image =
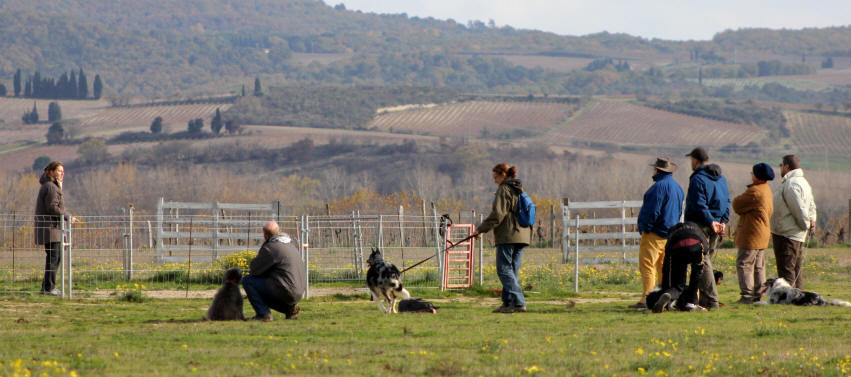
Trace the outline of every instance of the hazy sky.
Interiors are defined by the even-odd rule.
[[[612,0],[383,0],[324,0],[329,5],[344,4],[348,9],[379,13],[406,13],[410,16],[431,17],[442,19],[451,18],[460,23],[465,23],[469,20],[480,20],[487,23],[492,18],[498,26],[509,25],[516,28],[542,30],[564,35],[582,35],[604,31],[613,33],[620,32],[647,38],[658,38],[674,40],[708,40],[719,31],[749,27],[758,27],[798,29],[808,27],[842,26],[851,24],[851,0],[817,0],[813,1],[795,0]]]

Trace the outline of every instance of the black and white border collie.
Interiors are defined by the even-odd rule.
[[[792,287],[784,278],[778,278],[774,279],[769,279],[764,283],[764,287],[767,288],[768,304],[788,304],[802,306],[824,306],[828,305],[837,306],[851,307],[851,303],[836,299],[826,300],[819,294],[815,292],[807,291]]]
[[[384,260],[382,255],[379,249],[373,248],[367,262],[369,266],[366,277],[366,282],[373,298],[377,303],[380,310],[385,313],[397,313],[396,304],[398,299],[397,296],[404,298],[410,298],[410,294],[402,285],[399,269],[391,263]]]

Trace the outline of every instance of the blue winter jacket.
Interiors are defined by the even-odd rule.
[[[686,201],[684,220],[694,222],[702,226],[710,226],[714,220],[721,223],[729,223],[730,204],[731,202],[726,179],[722,175],[720,166],[713,164],[701,166],[691,174]]]
[[[683,191],[679,185],[674,179],[671,174],[662,172],[653,176],[654,183],[647,191],[644,196],[643,202],[637,220],[639,232],[643,234],[651,232],[661,237],[667,238],[669,228],[679,223],[683,208],[683,199],[684,195]]]

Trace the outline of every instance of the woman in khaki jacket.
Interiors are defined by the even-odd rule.
[[[501,162],[492,169],[494,182],[498,186],[493,203],[491,212],[476,229],[476,237],[493,229],[496,246],[496,263],[498,276],[503,286],[502,293],[502,305],[493,313],[505,313],[526,312],[525,298],[519,283],[519,272],[523,250],[530,244],[532,228],[519,225],[515,216],[518,206],[518,198],[523,191],[522,183],[516,178],[517,168]]]
[[[766,279],[764,253],[769,244],[771,236],[770,229],[770,221],[773,211],[773,200],[771,190],[767,182],[774,179],[774,171],[767,163],[760,163],[753,166],[751,177],[753,183],[747,186],[747,190],[732,200],[733,211],[740,216],[735,236],[735,244],[738,249],[737,262],[737,274],[742,297],[737,303],[751,304],[761,300],[760,288]]]

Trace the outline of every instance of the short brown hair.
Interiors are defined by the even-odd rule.
[[[499,163],[491,170],[498,174],[505,174],[507,178],[516,178],[517,170],[515,166],[510,166],[506,163]]]
[[[46,165],[44,169],[44,172],[50,172],[55,171],[55,170],[59,168],[57,167],[64,166],[61,162],[57,161],[52,161]]]
[[[789,166],[790,170],[799,169],[800,167],[800,161],[798,157],[794,155],[785,155],[782,160],[782,164],[785,165]]]

